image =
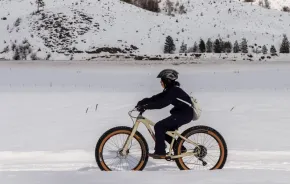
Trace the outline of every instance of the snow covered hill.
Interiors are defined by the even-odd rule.
[[[190,5],[185,6],[190,9],[187,14],[169,16],[164,13],[155,13],[144,10],[129,4],[114,0],[83,0],[45,1],[44,11],[39,14],[35,14],[36,6],[33,0],[2,0],[0,3],[0,58],[12,59],[16,49],[28,53],[27,59],[50,59],[64,60],[71,59],[86,59],[97,55],[102,52],[121,53],[146,54],[150,55],[157,54],[162,54],[166,37],[169,35],[173,37],[178,52],[181,44],[183,41],[190,47],[201,39],[207,40],[210,37],[213,41],[217,38],[221,38],[225,41],[236,41],[241,42],[243,37],[247,39],[249,45],[257,44],[261,46],[265,44],[269,51],[270,45],[275,45],[277,51],[282,41],[283,34],[289,34],[290,30],[290,14],[274,10],[269,10],[259,6],[255,6],[242,2],[224,0],[218,1],[207,0],[190,2]],[[21,48],[15,47],[20,44],[24,45]]]
[[[270,8],[273,9],[280,10],[281,12],[281,9],[285,6],[286,6],[290,7],[290,0],[268,0],[270,4]],[[253,3],[255,5],[259,5],[259,3],[260,1],[264,4],[263,5],[265,4],[265,0],[255,0]],[[238,0],[236,1],[240,1],[242,0]]]

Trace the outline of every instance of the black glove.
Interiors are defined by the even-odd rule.
[[[145,105],[149,98],[145,98],[143,99],[137,103],[137,106],[140,106]]]
[[[139,105],[136,106],[137,111],[142,112],[144,112],[146,110],[145,106]]]

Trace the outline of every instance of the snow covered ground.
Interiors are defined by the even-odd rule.
[[[93,63],[38,62],[34,63],[2,62],[0,68],[0,183],[10,184],[57,183],[112,183],[120,182],[159,183],[193,182],[202,183],[289,183],[290,159],[289,131],[290,125],[290,94],[290,64],[225,64],[187,65],[172,66],[166,65],[109,65]],[[189,92],[193,92],[200,101],[204,110],[201,119],[181,128],[180,132],[190,126],[199,124],[211,126],[220,132],[224,137],[228,145],[229,153],[227,162],[223,170],[217,171],[198,171],[180,172],[174,162],[150,159],[144,172],[116,172],[110,173],[100,172],[94,159],[94,151],[96,143],[101,134],[108,129],[118,125],[132,126],[132,122],[127,114],[141,98],[161,92],[161,86],[156,76],[160,70],[168,67],[175,68],[180,72],[180,81],[184,89]],[[149,111],[144,114],[155,122],[167,116],[171,106],[161,110]],[[141,126],[140,132],[145,136],[152,152],[153,141],[145,128]]]

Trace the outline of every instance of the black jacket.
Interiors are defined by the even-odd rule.
[[[191,104],[192,104],[191,100],[189,95],[179,87],[177,86],[173,86],[171,87],[166,89],[162,92],[149,98],[144,98],[143,100],[139,101],[137,105],[140,105],[144,107],[144,109],[149,109],[147,110],[154,109],[161,109],[171,104],[171,105],[175,106],[169,112],[173,115],[193,115],[193,109],[187,104],[181,101],[177,100],[177,98],[179,98]]]

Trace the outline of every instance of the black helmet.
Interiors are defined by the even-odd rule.
[[[176,71],[172,69],[166,69],[162,70],[158,75],[157,78],[159,78],[169,80],[167,79],[171,80],[176,81],[174,80],[178,79],[178,74],[180,74]]]

